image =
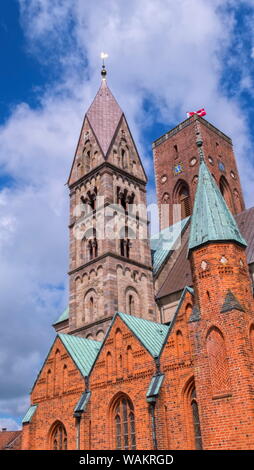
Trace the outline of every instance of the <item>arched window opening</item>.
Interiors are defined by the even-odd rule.
[[[108,352],[106,357],[107,373],[107,378],[108,380],[112,380],[113,366],[112,360],[112,356],[110,352]]]
[[[126,226],[120,230],[120,252],[121,256],[128,258],[130,257],[130,251],[131,243],[129,237],[128,239],[129,233],[130,232],[131,232],[130,235],[131,237],[135,238],[134,232]]]
[[[207,338],[207,349],[211,381],[212,386],[213,394],[219,394],[224,393],[229,391],[230,385],[228,368],[227,359],[227,355],[225,343],[224,339],[221,333],[217,328],[213,328],[210,332]]]
[[[85,143],[83,151],[83,155],[85,162],[85,167],[87,172],[90,171],[91,163],[91,144],[89,139],[87,139]]]
[[[67,435],[66,430],[63,424],[59,422],[55,425],[51,434],[50,445],[50,449],[53,450],[67,450]]]
[[[191,209],[192,211],[191,204],[190,193],[188,184],[184,181],[182,180],[178,180],[174,189],[173,194],[173,203],[179,205],[179,217],[180,215],[182,220],[183,219],[191,215]]]
[[[186,186],[184,186],[180,189],[179,194],[179,202],[181,206],[181,218],[183,219],[187,217],[191,214],[190,197],[188,187]]]
[[[135,315],[135,303],[133,295],[129,295],[128,304],[128,313],[131,315]]]
[[[91,260],[97,257],[98,255],[98,245],[96,233],[96,229],[92,228],[94,229],[90,229],[86,235],[87,240],[88,239],[87,243],[88,255],[88,259]],[[89,234],[90,230],[92,233]]]
[[[62,389],[63,393],[65,393],[67,389],[68,379],[67,381],[68,377],[68,371],[66,363],[63,367],[63,374],[62,385]]]
[[[224,176],[223,175],[220,179],[219,186],[221,193],[228,207],[232,212],[233,209],[232,196],[229,184]]]
[[[125,169],[126,167],[126,151],[123,149],[121,149],[121,158],[122,168]]]
[[[198,404],[196,398],[196,391],[194,388],[191,395],[191,405],[193,422],[195,441],[195,446],[196,450],[202,450],[202,439],[201,432],[199,415]]]
[[[89,304],[89,311],[90,319],[94,318],[93,317],[94,311],[94,302],[93,297],[90,297]]]
[[[175,143],[174,148],[175,158],[178,158],[178,154],[179,156],[178,151],[178,147]]]
[[[134,411],[133,405],[130,400],[122,396],[117,402],[113,410],[114,442],[115,448],[118,450],[136,450],[135,420]]]
[[[46,393],[47,397],[51,396],[52,390],[52,376],[50,368],[47,372],[46,385]]]
[[[83,302],[83,314],[82,321],[79,326],[80,326],[85,323],[91,322],[92,320],[93,322],[96,317],[97,309],[97,295],[95,289],[91,289],[85,294]]]
[[[128,373],[130,376],[133,372],[133,354],[131,346],[128,346],[127,351],[127,365]]]
[[[182,356],[184,352],[184,344],[182,332],[179,329],[176,334],[177,346],[177,351],[179,359],[181,356],[182,358]]]

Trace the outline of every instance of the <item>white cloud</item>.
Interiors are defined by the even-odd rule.
[[[53,336],[50,325],[67,301],[66,291],[58,287],[67,285],[68,215],[68,200],[67,189],[64,185],[67,179],[84,112],[90,103],[99,85],[100,51],[109,53],[107,64],[109,85],[126,114],[149,175],[152,176],[151,146],[143,132],[154,124],[163,123],[169,128],[185,118],[185,111],[206,106],[208,119],[233,138],[249,206],[254,204],[252,185],[253,160],[249,160],[251,141],[246,119],[238,95],[228,97],[222,89],[220,81],[228,59],[228,49],[236,33],[234,10],[240,2],[219,0],[145,0],[84,2],[80,0],[19,0],[21,11],[21,23],[27,38],[27,47],[44,65],[61,71],[59,80],[46,84],[38,97],[41,106],[32,110],[27,103],[19,103],[8,120],[0,129],[0,168],[13,177],[16,184],[0,192],[0,224],[2,228],[0,240],[1,289],[4,293],[1,313],[5,327],[5,336],[1,345],[2,357],[0,373],[7,378],[1,403],[8,407],[9,412],[18,413],[19,406],[32,383]],[[152,111],[146,111],[143,105],[145,100],[149,100]],[[247,75],[241,86],[246,88],[249,84]],[[228,4],[232,10],[225,9]]]
[[[6,428],[7,431],[15,431],[20,429],[20,425],[14,420],[10,418],[0,418],[0,430]]]

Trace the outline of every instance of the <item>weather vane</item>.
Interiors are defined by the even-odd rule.
[[[103,78],[104,79],[105,79],[107,72],[106,72],[104,60],[107,58],[108,58],[108,54],[103,52],[101,52],[101,56],[100,54],[102,61],[102,69],[101,74]]]

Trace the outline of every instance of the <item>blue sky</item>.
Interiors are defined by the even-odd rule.
[[[126,115],[149,177],[149,201],[155,201],[155,194],[151,142],[186,118],[186,110],[194,110],[204,106],[207,111],[207,119],[233,139],[247,207],[254,205],[253,176],[253,76],[254,42],[253,26],[254,0],[248,0],[129,0],[128,4],[122,0],[99,0],[95,2],[85,2],[81,0],[9,0],[1,6],[0,29],[1,54],[0,145],[0,244],[1,314],[0,375],[4,380],[0,388],[0,425],[14,429],[27,409],[29,391],[54,336],[51,325],[67,304],[68,236],[68,194],[65,186],[84,114],[100,85],[100,51],[108,52],[108,83]]]

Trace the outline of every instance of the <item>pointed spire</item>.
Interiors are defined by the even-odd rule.
[[[103,153],[105,158],[120,120],[123,114],[123,112],[117,102],[109,88],[106,81],[106,75],[107,73],[103,62],[101,74],[102,76],[102,83],[91,105],[86,114]]]
[[[248,245],[241,234],[234,218],[227,206],[223,197],[215,181],[207,167],[203,158],[201,158],[199,173],[199,178],[191,221],[191,226],[189,242],[189,251],[206,243],[214,241],[233,241],[245,247]]]

